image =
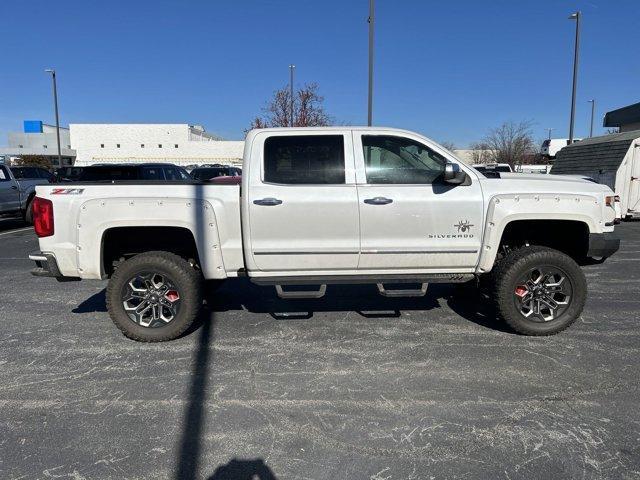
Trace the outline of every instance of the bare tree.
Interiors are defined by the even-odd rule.
[[[481,164],[488,163],[492,161],[492,153],[487,143],[481,142],[477,142],[470,145],[471,152],[470,156],[473,164]]]
[[[249,129],[257,128],[280,127],[292,127],[327,126],[332,124],[332,118],[325,112],[323,104],[324,97],[319,94],[319,86],[315,83],[305,85],[294,93],[294,111],[293,126],[291,123],[290,113],[291,103],[291,97],[289,87],[284,87],[275,91],[271,99],[262,110],[264,115],[254,117]]]
[[[442,141],[444,142],[439,142],[439,144],[448,150],[453,152],[453,151],[457,149],[456,146],[453,142],[447,141]]]
[[[500,126],[491,130],[481,142],[487,146],[490,153],[490,160],[497,163],[507,163],[511,165],[525,163],[529,162],[531,157],[535,154],[536,150],[531,131],[532,121],[525,121],[517,122],[510,121],[504,123]]]
[[[39,167],[50,170],[52,169],[52,165],[51,161],[48,156],[40,155],[21,155],[20,158],[14,160],[14,166],[32,166]]]

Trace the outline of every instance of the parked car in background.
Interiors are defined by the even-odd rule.
[[[569,145],[570,143],[569,139],[565,138],[560,138],[556,139],[547,139],[543,141],[541,148],[541,153],[544,157],[551,158],[555,158],[556,154],[563,148]],[[580,138],[574,138],[574,143],[583,140]]]
[[[505,163],[493,163],[489,164],[478,164],[472,165],[474,169],[489,177],[499,176],[499,173],[509,173],[513,172],[513,171],[510,165]]]
[[[164,163],[145,163],[143,164],[102,164],[84,167],[75,181],[111,181],[130,180],[134,181],[138,180],[159,181],[183,181],[192,180],[192,178],[184,168],[172,164]]]
[[[37,167],[10,167],[6,165],[0,165],[0,216],[5,217],[21,217],[28,223],[32,223],[32,202],[35,195],[35,186],[53,183],[53,175],[45,169]]]
[[[44,179],[51,183],[55,183],[55,176],[49,171],[45,169],[40,167],[30,166],[14,166],[9,168],[10,169],[14,177],[19,180],[31,180]]]
[[[63,182],[76,181],[79,179],[84,167],[73,167],[70,166],[66,167],[57,168],[54,172],[54,176],[58,182]]]
[[[237,167],[221,165],[214,165],[210,166],[203,166],[195,169],[190,173],[194,180],[205,181],[218,177],[230,177],[241,176],[242,170]]]

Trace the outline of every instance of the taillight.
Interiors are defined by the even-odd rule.
[[[52,236],[54,233],[54,221],[53,204],[51,200],[41,198],[36,196],[32,203],[33,222],[35,231],[38,237],[43,237]]]

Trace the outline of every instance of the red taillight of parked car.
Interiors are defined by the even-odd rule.
[[[41,198],[36,196],[32,203],[33,222],[35,231],[38,237],[46,237],[54,235],[54,221],[53,204],[51,200]]]

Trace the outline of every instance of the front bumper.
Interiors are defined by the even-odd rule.
[[[589,236],[589,247],[587,256],[593,258],[606,258],[614,254],[620,247],[620,239],[613,231],[608,233],[591,233]]]
[[[40,277],[53,277],[60,281],[78,281],[81,279],[77,277],[66,277],[61,274],[55,256],[49,253],[35,252],[29,255],[29,259],[35,261],[36,267],[31,270],[32,275]]]

